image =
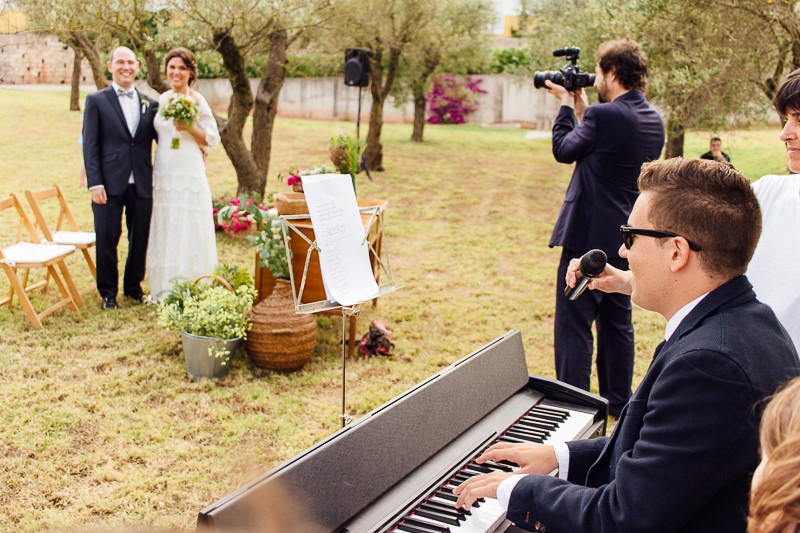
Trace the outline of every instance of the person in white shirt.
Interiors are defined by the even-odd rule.
[[[800,351],[800,286],[796,283],[800,276],[800,68],[789,74],[776,91],[774,102],[775,108],[786,121],[779,138],[785,143],[788,154],[789,175],[767,175],[752,184],[761,205],[763,220],[763,230],[754,256],[750,263],[747,273],[760,300],[770,305],[791,336],[796,348]]]

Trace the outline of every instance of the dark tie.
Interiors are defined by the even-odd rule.
[[[125,96],[130,98],[134,98],[135,94],[135,90],[133,89],[126,91],[124,89],[120,88],[116,91],[119,96]]]

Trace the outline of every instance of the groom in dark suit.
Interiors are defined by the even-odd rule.
[[[134,83],[140,65],[132,50],[119,46],[112,53],[106,65],[114,82],[107,88],[87,97],[84,112],[83,149],[87,183],[91,196],[96,236],[97,288],[103,300],[102,309],[117,309],[118,279],[117,248],[121,234],[123,209],[125,214],[129,248],[123,279],[123,294],[139,302],[143,296],[141,284],[145,274],[145,265],[152,207],[152,144],[156,137],[153,121],[159,103],[136,91]]]
[[[643,380],[623,411],[611,437],[548,445],[493,445],[477,462],[507,460],[520,464],[523,475],[501,473],[474,477],[455,489],[461,505],[471,506],[477,497],[496,497],[515,525],[541,532],[744,532],[751,476],[759,462],[758,429],[764,401],[789,379],[800,374],[800,365],[791,340],[769,307],[759,302],[744,274],[761,232],[761,209],[747,179],[726,163],[678,158],[644,164],[638,185],[641,191],[626,225],[621,228],[623,243],[619,254],[630,262],[632,301],[667,318],[665,335]],[[558,478],[544,475],[558,468]]]

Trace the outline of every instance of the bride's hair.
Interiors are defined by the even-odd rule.
[[[190,78],[188,84],[191,86],[196,80],[198,76],[198,72],[194,54],[189,49],[182,47],[178,47],[170,50],[167,55],[164,62],[164,72],[166,76],[167,66],[171,60],[176,57],[181,59],[190,72]]]
[[[796,378],[770,400],[762,416],[760,434],[762,453],[766,458],[761,481],[752,491],[750,503],[750,516],[747,530],[751,533],[774,533],[795,532],[800,529],[800,378]]]

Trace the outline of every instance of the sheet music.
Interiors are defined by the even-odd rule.
[[[377,297],[379,292],[369,259],[369,250],[350,175],[341,174],[325,174],[319,175],[303,176],[303,187],[319,250],[320,264],[326,295],[332,301],[345,306],[357,304]]]

